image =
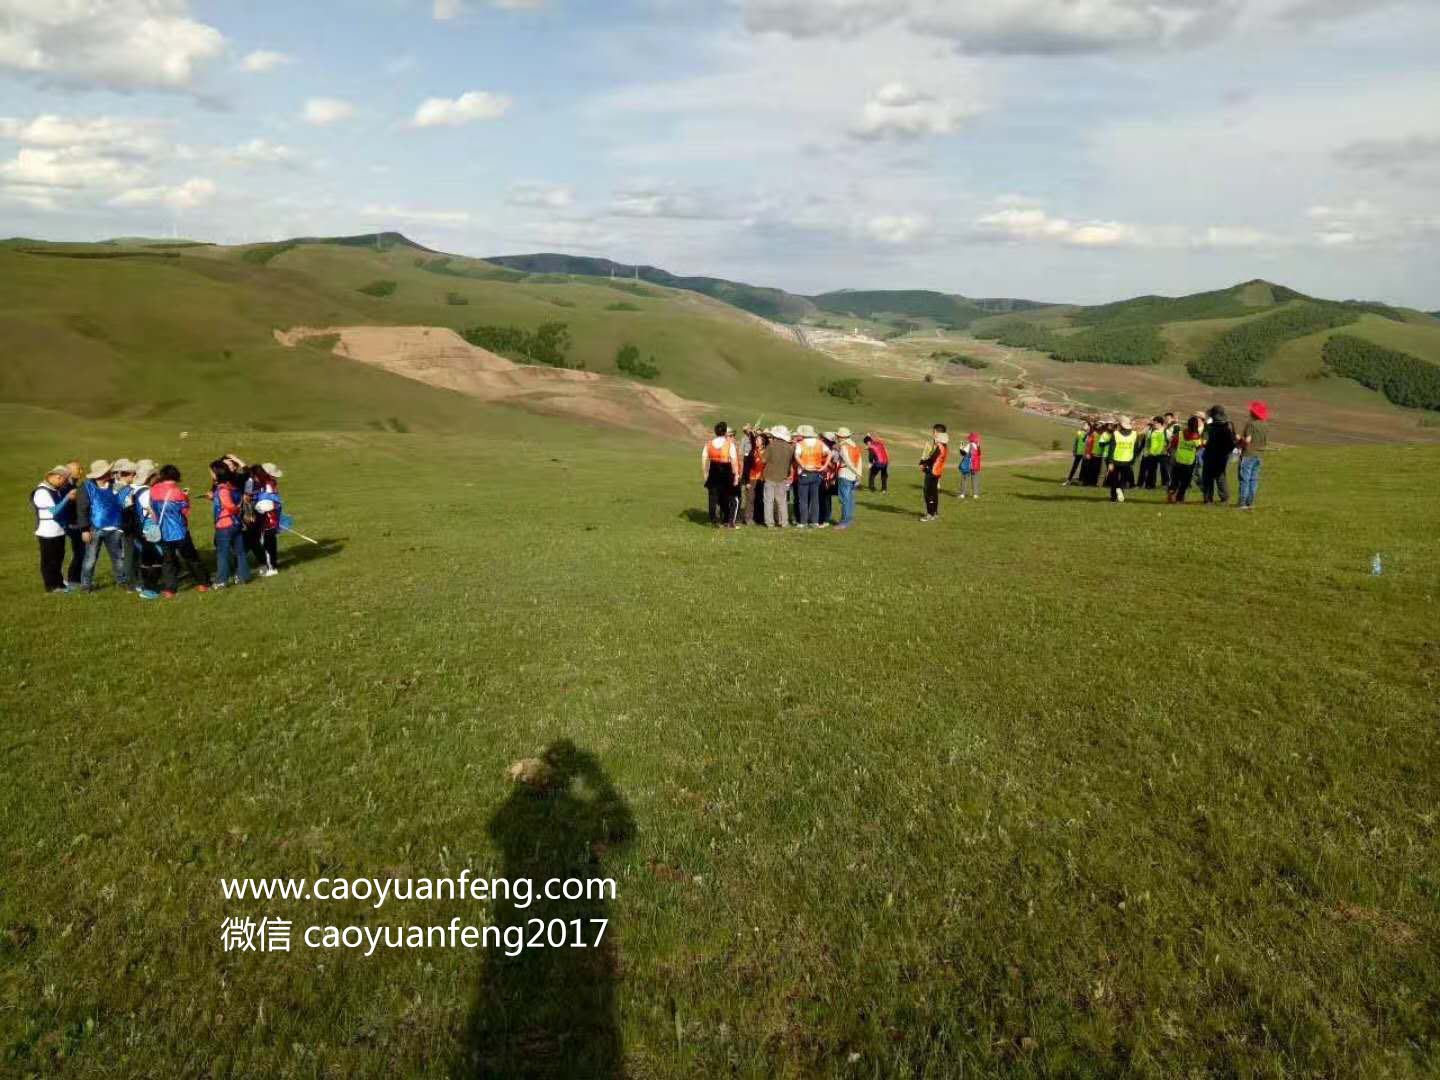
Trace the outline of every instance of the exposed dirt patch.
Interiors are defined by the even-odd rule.
[[[1389,945],[1402,946],[1413,944],[1417,939],[1417,933],[1413,928],[1391,915],[1376,909],[1347,904],[1340,904],[1329,912],[1330,916],[1337,921],[1364,925],[1370,928],[1381,941]]]
[[[273,331],[277,341],[290,348],[314,338],[335,337],[334,354],[437,387],[453,390],[483,400],[517,405],[540,414],[567,416],[674,437],[703,437],[704,431],[697,418],[704,404],[683,399],[669,391],[594,373],[519,364],[470,344],[449,328],[356,326],[323,328],[302,327]]]

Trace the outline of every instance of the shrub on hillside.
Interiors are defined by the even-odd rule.
[[[398,288],[398,282],[384,279],[374,281],[356,290],[370,296],[381,298],[388,297],[394,294]]]
[[[1264,385],[1258,373],[1264,361],[1286,342],[1320,331],[1353,323],[1359,318],[1359,311],[1339,304],[1309,302],[1279,311],[1267,317],[1239,325],[1221,335],[1197,358],[1186,366],[1192,377],[1210,386],[1253,386]]]
[[[1440,367],[1398,351],[1388,349],[1352,335],[1336,334],[1327,339],[1322,353],[1325,365],[1339,374],[1352,379],[1373,390],[1380,391],[1394,404],[1406,407],[1440,410]]]
[[[537,363],[560,368],[570,367],[566,357],[573,343],[567,324],[560,322],[546,322],[532,332],[513,326],[482,325],[469,328],[461,335],[471,344],[520,361]]]
[[[948,363],[961,365],[974,370],[982,370],[988,368],[990,365],[989,361],[976,357],[965,354],[953,354],[948,358]]]
[[[242,260],[248,263],[258,265],[265,265],[278,256],[296,247],[298,242],[292,240],[283,242],[260,245],[246,249],[241,256]]]
[[[862,381],[857,378],[847,378],[820,385],[820,392],[854,404],[862,401]]]
[[[465,306],[469,304],[468,298],[454,291],[447,293],[446,299],[446,303],[451,306]]]
[[[606,310],[618,312],[633,312],[641,310],[639,306],[629,302],[622,301],[606,305]]]
[[[634,344],[626,344],[617,352],[616,365],[619,370],[625,373],[641,379],[653,379],[659,376],[661,369],[654,363],[655,359],[652,355],[648,361],[641,361],[639,350]]]

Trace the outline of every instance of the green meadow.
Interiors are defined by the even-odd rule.
[[[0,841],[0,1072],[8,1076],[429,1077],[1428,1077],[1440,1070],[1440,639],[1437,624],[1440,447],[1311,438],[1299,395],[1284,400],[1254,513],[1061,487],[1070,429],[1012,409],[988,383],[877,376],[808,350],[711,300],[657,287],[629,296],[600,281],[458,277],[417,268],[413,252],[313,244],[248,261],[237,249],[187,249],[176,259],[62,259],[0,251],[0,323],[17,347],[0,370],[0,474],[13,502],[0,559]],[[889,496],[862,492],[853,531],[714,530],[706,523],[696,444],[486,404],[270,335],[293,325],[535,325],[562,311],[580,360],[607,373],[622,342],[657,360],[658,385],[701,403],[696,416],[884,430],[895,452]],[[26,494],[54,461],[121,455],[176,462],[194,494],[222,450],[283,465],[286,506],[315,545],[284,536],[279,577],[151,604],[115,590],[55,597],[41,592]],[[614,897],[581,901],[226,899],[224,879],[449,879],[468,877],[613,879]],[[306,928],[525,927],[531,917],[606,926],[587,948],[312,948]],[[959,501],[949,475],[939,522],[923,524],[914,446],[935,419],[987,437],[983,498]],[[1149,409],[1210,399],[1175,363],[1134,375]],[[289,921],[289,951],[225,949],[227,919]],[[1401,412],[1356,390],[1331,420],[1363,425]],[[507,768],[544,758],[554,781],[542,792],[510,780]],[[209,507],[200,499],[192,523],[203,557],[213,566]],[[1114,366],[1071,364],[1076,375],[1118,394]],[[818,386],[860,376],[862,400],[842,402]],[[378,279],[398,283],[386,298],[357,291]]]

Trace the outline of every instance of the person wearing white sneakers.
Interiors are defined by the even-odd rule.
[[[1139,442],[1139,434],[1132,430],[1132,423],[1130,417],[1121,417],[1112,440],[1111,463],[1107,480],[1110,487],[1110,501],[1123,503],[1125,499],[1125,490],[1135,485],[1134,464]]]

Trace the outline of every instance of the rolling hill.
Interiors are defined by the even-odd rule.
[[[773,321],[788,324],[824,321],[826,315],[840,315],[906,329],[911,320],[919,319],[956,330],[990,314],[1034,310],[1053,306],[1035,301],[1006,298],[975,299],[928,290],[840,290],[812,297],[713,277],[678,276],[652,266],[620,264],[609,259],[544,253],[540,254],[488,257],[486,263],[532,274],[560,274],[625,279],[702,293]]]

